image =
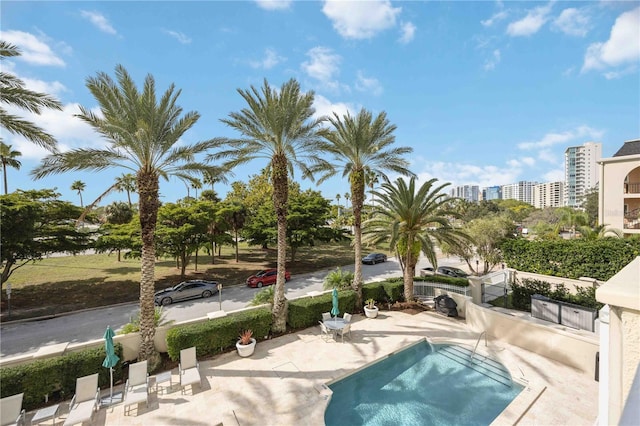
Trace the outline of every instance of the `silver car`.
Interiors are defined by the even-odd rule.
[[[180,283],[172,287],[156,292],[154,295],[155,304],[165,306],[177,301],[199,297],[206,298],[210,297],[218,293],[218,282],[203,280],[188,280]]]

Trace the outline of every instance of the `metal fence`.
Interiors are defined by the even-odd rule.
[[[482,303],[487,303],[500,297],[504,297],[505,305],[507,300],[507,295],[510,289],[509,284],[509,273],[505,270],[500,270],[481,277],[481,287]]]
[[[461,294],[467,296],[471,296],[471,288],[467,286],[465,287],[442,283],[432,282],[414,282],[414,296],[419,298],[426,297],[436,297],[435,289],[440,289],[449,292]]]

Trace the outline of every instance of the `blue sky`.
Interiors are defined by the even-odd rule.
[[[603,142],[603,157],[611,157],[625,140],[640,138],[640,2],[434,2],[346,1],[110,2],[57,2],[3,1],[0,38],[18,46],[24,55],[3,61],[2,70],[19,76],[30,88],[55,95],[64,105],[64,112],[45,111],[41,116],[10,110],[35,122],[56,137],[62,149],[106,144],[87,126],[74,117],[79,105],[95,109],[97,105],[85,86],[85,79],[103,71],[113,76],[116,64],[123,64],[140,86],[146,74],[154,75],[158,91],[163,91],[173,82],[182,92],[178,102],[185,111],[197,110],[202,118],[181,140],[186,143],[222,136],[238,136],[219,121],[245,106],[237,90],[261,85],[265,77],[275,87],[295,77],[304,90],[315,90],[317,114],[356,112],[364,107],[375,114],[386,110],[389,120],[397,126],[396,144],[414,147],[410,168],[422,180],[434,177],[445,183],[490,186],[526,180],[542,182],[563,180],[563,154],[566,148],[590,141]],[[91,202],[125,170],[116,169],[98,173],[69,173],[35,181],[28,176],[45,152],[20,138],[2,131],[2,140],[22,152],[22,168],[8,170],[9,190],[57,187],[63,198],[79,205],[78,195],[69,188],[74,179],[85,181],[84,202]],[[319,189],[328,199],[348,191],[348,181],[337,177],[319,186],[304,180],[302,186]],[[187,195],[184,183],[175,179],[160,184],[163,201],[174,201]],[[265,166],[264,161],[237,168],[230,180],[246,180]],[[125,195],[115,193],[102,203],[125,199]],[[218,183],[216,190],[224,197],[228,188]]]

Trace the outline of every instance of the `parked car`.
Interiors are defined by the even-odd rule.
[[[430,276],[435,275],[435,271],[433,267],[425,267],[420,269],[420,276]]]
[[[172,287],[159,291],[154,294],[155,305],[168,305],[174,302],[182,300],[201,297],[206,298],[210,297],[218,293],[218,282],[205,280],[189,280],[180,283]]]
[[[387,260],[387,256],[385,254],[381,253],[370,253],[362,259],[362,263],[365,264],[371,264],[371,265],[384,262]]]
[[[461,269],[455,267],[447,266],[441,266],[436,269],[436,274],[438,275],[442,275],[452,277],[465,278],[469,276],[470,275]]]
[[[272,268],[270,269],[262,270],[256,274],[251,276],[247,278],[246,282],[247,286],[252,287],[256,287],[261,288],[261,287],[275,284],[277,279],[277,268]],[[285,281],[289,281],[291,279],[291,275],[289,271],[285,271]]]

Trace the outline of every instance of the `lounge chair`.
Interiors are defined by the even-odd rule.
[[[326,343],[331,336],[331,338],[333,337],[333,333],[329,331],[329,330],[326,326],[321,320],[319,323],[320,324],[321,332],[321,337]]]
[[[351,338],[350,329],[352,324],[348,323],[342,328],[343,329],[337,330],[337,334],[341,336],[341,340],[343,344],[344,340],[344,335],[347,334],[348,334],[350,340]]]
[[[20,393],[0,399],[0,426],[21,425],[25,424],[25,411],[22,407],[22,404],[24,393]]]
[[[125,386],[124,407],[124,414],[127,415],[130,411],[132,405],[138,406],[139,403],[144,402],[148,405],[148,388],[149,384],[147,368],[147,360],[128,365],[129,367],[129,377],[126,382]]]
[[[322,313],[322,321],[326,321],[331,319],[332,317],[330,312],[324,312],[326,313]]]
[[[69,426],[92,420],[93,413],[99,406],[99,398],[100,390],[98,386],[98,373],[92,375],[81,377],[76,379],[76,391],[69,406],[69,413],[64,423],[64,426]]]
[[[194,346],[180,351],[179,375],[182,392],[184,394],[186,386],[191,385],[192,393],[193,393],[193,384],[201,384],[201,377],[199,371],[199,364],[196,358],[196,350]]]
[[[350,323],[352,318],[352,315],[348,313],[346,313],[343,315],[343,319],[346,323]]]

